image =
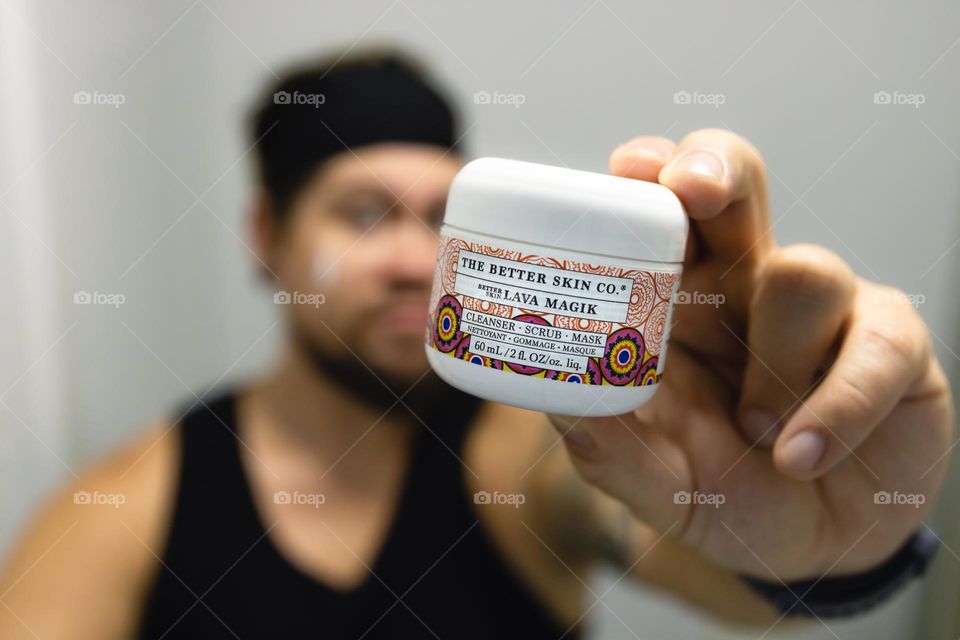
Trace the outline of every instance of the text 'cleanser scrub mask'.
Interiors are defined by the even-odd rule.
[[[426,335],[426,352],[431,366],[447,383],[479,397],[524,408],[565,415],[588,416],[621,414],[636,408],[652,396],[662,376],[675,293],[679,286],[688,227],[687,217],[678,198],[662,185],[608,175],[498,158],[481,158],[466,164],[456,176],[448,196],[430,304],[430,317]]]

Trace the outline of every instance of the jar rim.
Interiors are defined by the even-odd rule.
[[[502,158],[484,157],[470,161],[458,172],[448,194],[444,223],[452,227],[521,242],[528,242],[548,247],[620,258],[675,263],[683,261],[689,224],[682,203],[672,191],[659,184],[604,174]]]

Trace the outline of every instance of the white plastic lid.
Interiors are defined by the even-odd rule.
[[[658,184],[603,174],[501,158],[487,157],[473,160],[464,166],[455,177],[448,195],[444,223],[473,232],[564,249],[627,259],[682,263],[688,229],[688,220],[682,204],[673,192]]]

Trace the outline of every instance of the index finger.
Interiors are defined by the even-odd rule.
[[[714,258],[726,263],[733,263],[745,258],[762,258],[774,248],[775,243],[770,225],[768,199],[763,160],[756,148],[743,138],[729,131],[718,129],[704,129],[690,133],[675,149],[671,159],[659,172],[658,182],[673,191],[683,203],[697,232],[701,253],[706,258]]]

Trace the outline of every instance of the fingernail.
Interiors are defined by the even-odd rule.
[[[780,431],[782,425],[778,425],[778,418],[772,413],[764,409],[752,408],[741,412],[741,425],[745,433],[751,440],[751,444],[756,444],[768,448],[772,447]]]
[[[807,472],[813,470],[821,460],[826,449],[826,440],[821,434],[813,430],[807,430],[799,433],[791,438],[783,447],[781,454],[782,463],[791,470],[798,472]]]
[[[576,426],[578,419],[574,418],[568,419],[564,417],[554,416],[554,427],[567,443],[576,448],[586,451],[592,450],[595,445],[593,438],[584,430]]]
[[[665,161],[669,159],[671,151],[665,144],[659,144],[654,141],[642,139],[635,139],[618,146],[617,151],[626,151],[635,154],[648,156]]]
[[[668,166],[668,170],[678,170],[705,176],[720,180],[724,179],[726,171],[724,161],[715,153],[705,150],[693,150],[684,153],[678,157]]]

